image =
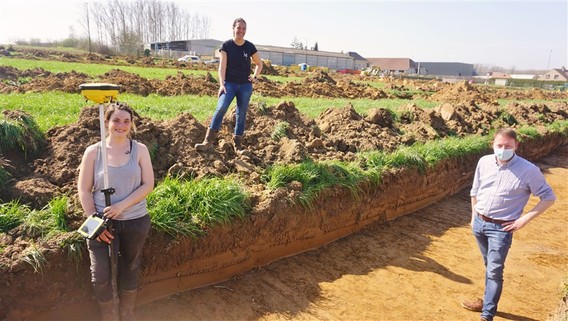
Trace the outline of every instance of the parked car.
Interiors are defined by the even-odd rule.
[[[177,59],[178,61],[183,62],[187,62],[196,63],[201,62],[201,60],[198,56],[192,55],[186,55],[182,57]]]
[[[204,61],[205,64],[217,64],[219,63],[219,59],[217,58],[213,58],[215,59],[212,59]]]

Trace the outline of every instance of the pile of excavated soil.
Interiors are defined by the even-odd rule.
[[[394,123],[392,114],[386,109],[371,110],[366,117],[359,115],[350,104],[342,108],[329,108],[315,120],[307,118],[298,111],[292,102],[284,101],[275,106],[250,105],[244,140],[245,151],[239,155],[233,151],[232,136],[234,128],[234,108],[227,114],[217,140],[215,149],[202,153],[196,151],[194,145],[202,140],[206,131],[206,124],[199,123],[192,115],[184,113],[173,119],[162,122],[136,116],[137,129],[136,139],[146,144],[151,152],[156,179],[163,179],[168,173],[193,177],[202,177],[208,175],[222,176],[231,173],[241,173],[250,185],[258,184],[260,175],[267,166],[277,163],[296,163],[306,159],[356,161],[358,152],[373,150],[391,151],[401,145],[455,135],[487,134],[489,129],[502,124],[505,113],[509,113],[520,124],[531,124],[537,127],[556,120],[568,119],[567,102],[535,105],[517,104],[508,106],[503,112],[493,106],[456,104],[444,104],[434,109],[424,110],[411,104],[404,108],[399,121]],[[5,201],[16,199],[37,207],[43,206],[53,195],[63,192],[73,195],[76,191],[77,171],[83,151],[90,145],[100,140],[98,112],[98,107],[84,107],[75,124],[53,128],[47,132],[47,144],[36,157],[25,156],[16,152],[8,153],[2,157],[12,164],[18,164],[17,169],[8,169],[13,178],[2,190],[0,197]],[[275,133],[278,127],[285,128],[279,133]]]
[[[568,98],[568,92],[555,92],[536,89],[524,91],[499,89],[491,90],[464,82],[453,84],[445,84],[434,81],[412,81],[387,79],[386,91],[360,82],[354,82],[361,76],[351,75],[331,75],[320,68],[306,74],[304,80],[280,83],[261,76],[254,86],[256,93],[262,96],[275,97],[345,98],[350,99],[390,99],[394,98],[405,99],[423,98],[441,102],[498,106],[497,99],[557,99]],[[204,76],[188,76],[180,72],[174,76],[168,76],[165,80],[149,79],[118,69],[114,69],[94,79],[82,73],[52,73],[39,68],[23,71],[10,67],[0,67],[0,93],[60,91],[72,93],[79,93],[79,84],[98,81],[120,85],[120,91],[145,96],[153,93],[164,96],[191,94],[196,95],[215,95],[218,90],[218,82],[209,72]],[[32,78],[23,82],[19,80],[28,77]],[[411,87],[418,91],[410,92]]]

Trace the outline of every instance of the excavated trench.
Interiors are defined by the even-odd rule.
[[[362,185],[363,191],[357,198],[345,189],[335,189],[324,192],[311,210],[287,203],[278,198],[271,198],[269,202],[279,202],[279,204],[258,204],[249,218],[228,226],[214,228],[204,237],[196,240],[188,239],[175,239],[155,234],[151,235],[146,246],[142,282],[137,303],[139,305],[183,291],[221,282],[276,260],[314,249],[361,230],[372,223],[388,221],[423,208],[459,191],[469,184],[479,155],[471,155],[465,158],[447,160],[423,174],[413,170],[402,170],[387,174],[377,190]],[[36,293],[23,294],[15,300],[7,319],[43,319],[72,320],[82,316],[97,317],[97,308],[92,298],[85,294],[88,283],[88,270],[86,263],[77,272],[65,265],[49,266],[42,277],[30,275],[24,277],[35,278],[39,284],[49,280],[51,285]],[[555,148],[567,144],[568,140],[559,135],[551,134],[540,139],[524,142],[520,154],[529,159],[534,160],[545,156]]]

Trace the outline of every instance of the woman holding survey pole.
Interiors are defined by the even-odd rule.
[[[145,197],[152,191],[154,184],[153,170],[148,149],[145,145],[132,139],[132,134],[135,130],[132,109],[124,103],[111,103],[104,114],[104,122],[108,133],[104,142],[100,142],[87,147],[81,162],[78,183],[79,198],[86,216],[97,213],[112,221],[112,231],[106,229],[95,239],[88,239],[87,244],[91,262],[91,279],[96,297],[99,302],[102,320],[113,320],[115,315],[110,270],[109,245],[113,247],[118,264],[118,288],[120,292],[120,312],[121,320],[134,320],[133,310],[137,292],[144,244],[150,229],[150,222]],[[109,185],[114,189],[109,207],[105,203],[103,174],[102,148],[106,148]]]

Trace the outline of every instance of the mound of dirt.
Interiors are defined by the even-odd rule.
[[[402,137],[395,130],[389,126],[389,121],[378,122],[365,119],[357,113],[351,104],[341,108],[330,108],[323,112],[316,122],[327,140],[323,145],[347,154],[339,159],[353,160],[357,151],[378,150],[392,151],[395,147],[402,143]],[[389,112],[385,110],[381,112],[383,118],[388,119]]]
[[[166,121],[156,121],[136,116],[135,124],[139,130],[135,138],[147,145],[153,157],[153,163],[156,179],[161,181],[168,173],[193,177],[202,177],[208,175],[222,176],[228,173],[243,173],[245,181],[251,186],[259,183],[259,178],[265,168],[276,163],[296,163],[306,159],[355,161],[357,152],[372,150],[392,151],[402,144],[410,144],[448,136],[484,135],[504,118],[504,111],[482,105],[468,104],[444,104],[434,109],[424,110],[411,103],[402,109],[399,121],[395,123],[390,112],[384,109],[372,110],[366,118],[358,114],[350,104],[342,108],[329,108],[315,120],[307,118],[298,111],[292,102],[283,101],[275,106],[266,107],[260,104],[250,106],[247,119],[243,153],[236,154],[233,149],[232,134],[234,130],[235,109],[231,109],[226,116],[216,142],[216,148],[208,152],[197,152],[193,146],[205,137],[206,126],[198,122],[192,115],[185,113]],[[3,158],[13,164],[20,164],[18,172],[12,173],[14,180],[8,184],[7,190],[11,191],[7,200],[23,195],[30,195],[24,199],[32,199],[32,195],[54,195],[60,192],[75,194],[77,173],[81,156],[86,147],[100,140],[98,107],[84,107],[77,123],[52,129],[47,132],[47,145],[35,159],[28,159],[17,153],[4,154]],[[538,125],[561,119],[568,119],[566,102],[546,105],[512,105],[506,108],[519,125],[526,124]],[[14,186],[15,181],[29,182]],[[34,202],[33,206],[42,206],[46,204]],[[37,185],[37,178],[42,178],[42,183]]]
[[[205,95],[212,96],[216,95],[219,87],[218,83],[208,71],[207,76],[194,76],[192,75],[188,76],[180,72],[175,76],[167,76],[164,81],[152,80],[153,90],[158,94],[163,96],[184,95],[190,94],[195,95]]]
[[[120,86],[120,92],[126,92],[135,94],[143,96],[147,96],[154,91],[152,84],[147,78],[142,77],[137,74],[126,72],[122,70],[118,69],[114,69],[107,72],[100,77],[100,81],[102,82],[115,84]]]
[[[462,81],[464,82],[459,82],[451,86],[446,87],[439,90],[430,97],[431,100],[436,101],[452,103],[481,104],[492,104],[497,105],[493,98],[489,97],[486,92],[483,92],[471,84],[467,81]]]

